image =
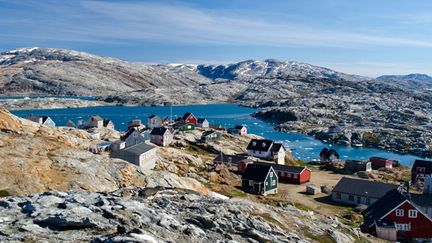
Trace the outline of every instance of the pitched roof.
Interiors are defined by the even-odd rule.
[[[247,150],[267,151],[269,150],[273,143],[273,141],[272,140],[260,139],[252,139],[248,145],[247,148]]]
[[[137,144],[124,149],[124,151],[135,155],[140,155],[153,149],[157,147],[150,145],[146,143],[139,143],[141,144]]]
[[[183,121],[184,120],[186,120],[189,116],[194,115],[192,113],[188,112],[186,113],[182,116]]]
[[[274,143],[271,149],[273,153],[274,152],[278,152],[282,147],[285,151],[286,150],[282,143]]]
[[[417,205],[423,207],[432,207],[432,195],[430,194],[421,194],[411,193],[410,196],[412,201]]]
[[[239,130],[243,128],[244,127],[246,126],[241,125],[237,125],[233,128],[238,129],[239,129]]]
[[[121,137],[121,140],[125,140],[132,134],[136,131],[137,131],[137,128],[133,127],[129,129],[126,134]]]
[[[47,116],[41,116],[43,124],[44,123],[50,118]]]
[[[154,114],[151,115],[147,118],[151,119],[156,118],[160,118],[160,117]]]
[[[425,173],[427,174],[431,174],[432,172],[432,161],[422,160],[415,160],[415,161],[412,167],[412,172],[416,172],[415,168],[420,167],[425,167]]]
[[[398,188],[398,185],[379,182],[370,181],[361,179],[355,179],[346,177],[342,177],[336,185],[333,190],[335,192],[346,193],[361,196],[365,196],[373,198],[380,198],[384,196],[388,192],[393,189]]]
[[[168,131],[170,131],[166,128],[164,127],[160,127],[158,128],[153,128],[150,134],[151,135],[158,135],[162,136],[163,135]]]
[[[287,172],[292,173],[301,173],[304,169],[308,169],[306,167],[298,166],[281,165],[279,164],[272,164],[264,162],[256,162],[253,164],[266,165],[271,165],[275,171]]]
[[[406,197],[397,189],[393,189],[388,192],[380,199],[371,205],[364,211],[362,213],[364,217],[364,225],[369,228],[375,221],[380,219],[388,213],[406,200]]]
[[[208,119],[202,118],[200,118],[196,121],[201,124],[202,123]]]
[[[104,119],[100,116],[98,115],[97,115],[93,115],[92,117],[91,115],[91,120],[100,121]]]
[[[328,159],[330,158],[330,156],[334,155],[335,157],[339,159],[340,156],[339,155],[336,150],[332,149],[328,149],[326,146],[325,149],[324,147],[320,153],[320,157],[322,157]]]
[[[103,122],[103,126],[106,126],[110,123],[112,123],[112,121],[108,119],[104,119]]]
[[[265,178],[266,178],[269,171],[269,170],[273,167],[269,165],[253,164],[248,166],[243,174],[242,179],[251,180],[260,182],[264,182]]]

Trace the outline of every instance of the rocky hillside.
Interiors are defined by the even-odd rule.
[[[324,217],[306,212],[289,205],[281,207],[274,207],[241,199],[223,199],[216,197],[205,197],[186,191],[137,188],[126,188],[112,193],[64,192],[48,192],[20,197],[0,199],[0,241],[31,241],[104,242],[215,242],[222,240],[237,242],[311,242],[325,240],[329,242],[353,242],[358,239],[357,232],[342,224],[337,219]]]
[[[87,131],[62,127],[46,127],[17,117],[5,110],[0,109],[0,196],[15,195],[48,191],[52,190],[61,191],[76,190],[97,191],[113,191],[126,186],[144,186],[149,185],[192,189],[204,194],[208,193],[207,189],[198,182],[191,178],[183,178],[176,175],[162,171],[143,171],[131,164],[119,159],[111,159],[108,154],[93,154],[87,150],[102,141],[92,138]],[[105,134],[103,138],[119,138],[118,132],[99,131]]]
[[[429,76],[425,74],[409,74],[407,75],[384,75],[377,78],[377,80],[384,81],[384,82],[389,83],[396,84],[401,86],[419,90],[424,89],[432,89],[432,77]]]

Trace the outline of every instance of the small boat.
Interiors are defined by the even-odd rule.
[[[363,144],[359,143],[355,143],[353,144],[352,145],[352,146],[357,147],[363,147]]]

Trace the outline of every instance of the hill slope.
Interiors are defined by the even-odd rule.
[[[389,83],[400,85],[404,87],[421,90],[422,89],[432,89],[432,77],[429,76],[425,74],[410,74],[406,75],[384,75],[377,78],[377,80],[382,81]]]

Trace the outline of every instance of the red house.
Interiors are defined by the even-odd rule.
[[[197,126],[197,119],[192,113],[188,112],[186,113],[179,119],[178,120],[179,122],[189,124],[195,124],[193,125]]]
[[[431,176],[432,178],[432,161],[420,160],[415,160],[414,164],[413,164],[411,172],[412,174],[412,179],[411,177],[412,182],[414,182],[418,180],[424,180],[422,179],[426,176]]]
[[[400,188],[389,191],[386,195],[362,212],[364,218],[364,222],[361,227],[363,231],[373,234],[381,238],[389,240],[395,236],[399,241],[432,241],[432,219],[412,202],[406,190]],[[382,226],[379,222],[383,221],[387,222],[386,224],[387,230],[385,234],[382,234],[383,230]],[[392,227],[388,232],[389,226]]]
[[[368,160],[371,162],[372,166],[373,169],[386,168],[392,168],[393,166],[393,160],[391,160],[379,157],[372,157]]]
[[[305,167],[296,166],[292,166],[277,164],[263,162],[259,162],[249,163],[247,161],[243,161],[238,164],[238,171],[241,172],[245,171],[248,166],[253,166],[254,164],[259,165],[271,165],[277,174],[280,182],[284,182],[292,184],[302,184],[310,181],[311,175],[311,170]]]

